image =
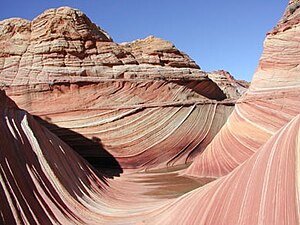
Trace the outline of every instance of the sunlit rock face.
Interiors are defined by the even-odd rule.
[[[190,192],[158,209],[149,219],[146,224],[218,224],[287,224],[299,224],[299,171],[299,155],[300,115],[298,115],[276,133],[244,163],[227,175],[222,177],[211,183]]]
[[[188,170],[188,174],[199,176],[205,176],[216,177],[224,175],[228,173],[247,159],[254,153],[273,135],[300,112],[300,50],[299,46],[300,26],[300,18],[299,1],[291,2],[290,3],[283,17],[276,26],[273,31],[269,32],[264,43],[264,50],[255,73],[249,89],[238,101],[233,112],[228,121],[204,152]]]
[[[84,209],[82,201],[93,201],[93,196],[96,192],[100,195],[105,186],[106,178],[97,175],[91,167],[68,146],[53,134],[46,129],[42,127],[34,120],[32,116],[25,111],[18,108],[14,102],[9,99],[2,90],[0,93],[0,132],[1,136],[0,141],[0,198],[1,202],[0,211],[0,224],[7,224],[73,224],[81,222],[85,223],[87,220],[80,216],[79,212]]]
[[[144,64],[142,63],[148,64],[168,66],[182,68],[194,68],[199,69],[199,66],[184,53],[180,51],[170,42],[153,36],[146,37],[148,38],[125,43],[121,43],[121,46],[130,52],[131,52],[139,64]]]
[[[236,101],[246,88],[242,86],[230,76],[220,75],[212,75],[200,70],[199,66],[188,56],[179,50],[170,42],[152,36],[131,42],[118,44],[114,43],[107,33],[93,23],[81,11],[65,7],[47,10],[32,21],[13,18],[0,22],[0,84],[7,94],[22,108],[39,117],[38,121],[44,125],[97,167],[113,166],[100,149],[105,149],[116,158],[123,168],[147,168],[172,166],[188,163],[207,146],[223,125],[231,112]]]
[[[107,33],[90,21],[81,11],[66,7],[62,7],[57,9],[51,9],[46,11],[32,21],[28,21],[23,19],[15,18],[5,20],[0,22],[0,33],[1,59],[0,63],[1,67],[1,82],[5,85],[15,85],[41,83],[48,83],[93,80],[97,78],[132,78],[139,77],[193,74],[188,68],[193,69],[199,69],[195,62],[186,55],[175,48],[173,44],[158,38],[152,37],[126,44],[120,45],[114,43]],[[181,67],[186,69],[178,70],[175,69]],[[160,66],[169,67],[165,70]]]
[[[242,225],[265,224],[283,225],[300,224],[299,202],[300,102],[300,58],[299,49],[300,15],[299,1],[291,1],[283,17],[275,28],[267,35],[264,51],[250,87],[242,97],[236,101],[238,94],[246,90],[247,84],[233,79],[231,75],[224,71],[204,73],[184,54],[172,64],[168,59],[169,53],[179,54],[171,43],[152,37],[130,43],[114,44],[108,34],[91,23],[80,11],[64,8],[47,11],[32,22],[17,19],[19,26],[11,24],[10,20],[2,21],[0,26],[2,51],[1,86],[0,101],[0,224],[201,224],[233,224]],[[103,66],[100,73],[67,73],[63,66],[42,66],[39,70],[39,76],[29,76],[35,69],[29,70],[21,61],[27,51],[19,47],[12,55],[10,42],[30,46],[34,21],[46,18],[45,25],[56,26],[65,22],[51,24],[52,18],[69,17],[64,20],[68,26],[81,31],[76,34],[69,28],[70,34],[83,40],[93,38],[102,43],[112,44],[130,53],[136,63],[120,65],[133,70],[120,73],[116,76],[107,77],[116,66]],[[145,58],[152,56],[159,51],[159,59],[155,58],[152,63],[144,63]],[[36,31],[45,40],[47,31]],[[67,41],[78,40],[67,37]],[[62,26],[58,35],[64,32]],[[81,157],[87,158],[94,166]]]
[[[247,90],[249,87],[250,83],[246,81],[242,80],[236,80],[229,72],[222,70],[218,70],[220,71],[215,71],[207,73],[208,77],[218,85],[226,96],[228,97],[226,98],[236,99],[240,98]]]

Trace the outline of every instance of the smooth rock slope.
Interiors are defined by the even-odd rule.
[[[189,168],[187,173],[195,176],[214,177],[222,176],[228,173],[247,159],[254,153],[273,135],[283,126],[300,113],[300,69],[299,65],[300,59],[299,37],[300,33],[300,22],[299,24],[300,13],[299,6],[292,14],[290,9],[300,3],[298,1],[290,3],[283,17],[276,26],[273,31],[269,32],[264,43],[264,50],[250,86],[247,92],[238,100],[234,111],[227,122],[202,155],[199,156],[194,164]]]
[[[107,33],[95,25],[81,11],[65,7],[47,10],[32,21],[17,19],[10,19],[0,22],[0,44],[3,49],[0,53],[0,82],[7,94],[22,108],[39,117],[39,121],[97,167],[107,166],[137,169],[160,168],[188,163],[207,146],[223,125],[232,110],[237,98],[248,88],[241,85],[230,76],[209,74],[200,70],[198,65],[184,53],[178,50],[172,43],[152,36],[129,43],[115,44]],[[119,163],[111,163],[112,156]]]
[[[185,55],[168,42],[152,37],[130,43],[115,44],[108,35],[78,11],[68,8],[49,10],[31,22],[19,19],[6,20],[0,23],[0,39],[4,50],[1,54],[2,66],[0,77],[4,91],[0,92],[0,224],[209,224],[233,224],[242,225],[265,224],[283,225],[300,224],[299,185],[300,119],[300,38],[300,1],[291,0],[280,22],[267,36],[263,53],[250,87],[241,98],[236,100],[246,87],[243,82],[235,81],[227,72],[219,71],[208,73],[202,71]],[[87,41],[91,40],[119,48],[135,60],[133,64],[124,63],[88,67],[82,63],[90,58],[87,47],[78,55],[79,50],[69,53],[69,46],[85,46]],[[77,55],[76,63],[72,66],[64,64],[38,67],[33,63],[44,63],[40,59],[25,61],[41,55],[25,50],[43,43],[47,51],[41,54],[46,58],[52,55],[53,40],[65,35],[68,45],[62,46],[64,56]],[[121,67],[126,69],[117,76],[110,71],[118,71]],[[73,73],[69,73],[74,65],[80,68]],[[17,44],[27,48],[14,49]],[[71,32],[63,34],[65,26]],[[108,56],[114,55],[110,48]],[[81,157],[87,158],[94,166]],[[11,25],[13,20],[19,25]],[[18,107],[26,108],[27,112]]]

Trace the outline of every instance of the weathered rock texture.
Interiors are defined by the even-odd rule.
[[[121,45],[127,50],[132,53],[136,60],[140,64],[148,64],[168,66],[182,68],[194,68],[199,69],[199,66],[193,61],[184,53],[179,51],[172,43],[153,36],[150,36],[146,38],[141,40],[137,40],[129,43],[122,43]]]
[[[133,224],[142,220],[148,212],[162,206],[174,198],[194,188],[205,184],[211,180],[197,180],[180,177],[177,172],[123,174],[120,178],[116,176],[114,180],[108,178],[116,174],[96,171],[67,145],[53,134],[36,122],[32,116],[25,111],[18,108],[15,103],[6,96],[4,92],[0,92],[0,131],[1,137],[6,137],[0,139],[1,148],[0,161],[0,220],[1,224],[122,224],[126,223]],[[169,182],[166,183],[166,176]]]
[[[230,76],[218,75],[214,83],[214,75],[203,72],[195,62],[169,42],[152,36],[129,43],[115,44],[106,33],[90,21],[82,12],[66,7],[48,10],[36,18],[32,22],[20,19],[11,19],[0,22],[0,45],[3,49],[0,54],[0,82],[8,95],[22,108],[39,117],[39,121],[97,167],[112,165],[108,159],[112,154],[123,168],[148,168],[178,165],[192,161],[195,156],[205,148],[220,129],[233,109],[236,99],[242,92],[239,84]],[[109,152],[109,156],[103,153],[103,149]]]
[[[275,29],[269,33],[265,42],[265,49],[250,88],[237,103],[229,119],[225,122],[234,102],[236,92],[226,85],[244,85],[231,79],[228,73],[214,72],[208,75],[203,72],[196,76],[183,74],[156,80],[138,76],[134,79],[120,78],[109,79],[94,75],[82,77],[77,74],[70,78],[65,74],[60,75],[62,80],[48,84],[41,80],[29,78],[31,73],[24,74],[22,83],[18,85],[19,63],[3,68],[1,74],[7,94],[17,102],[12,101],[4,92],[0,91],[0,224],[209,224],[235,224],[239,225],[268,224],[280,225],[300,224],[299,202],[300,102],[299,37],[300,29],[300,8],[294,6],[299,1],[291,1],[283,18]],[[103,158],[109,158],[115,169],[103,170],[103,164],[96,170],[70,147],[54,134],[43,127],[40,122],[64,139],[81,154],[91,154],[92,158],[97,151],[101,153],[97,162],[104,162]],[[144,60],[139,47],[140,41],[126,46],[137,61]],[[27,112],[18,108],[17,103],[39,117],[39,123]],[[111,40],[104,31],[98,38],[110,44]],[[47,12],[38,19],[54,11],[59,16],[59,11],[78,12],[67,8]],[[127,167],[153,169],[149,171],[122,170]],[[191,156],[197,157],[186,170],[185,164]],[[12,71],[15,67],[15,75],[5,77],[3,70]],[[172,68],[168,63],[156,66],[162,70]],[[171,168],[163,168],[170,164],[179,166]],[[206,76],[213,76],[215,83]],[[90,25],[90,30],[96,29],[94,25]],[[4,61],[11,57],[3,55]],[[219,88],[219,83],[226,84]],[[183,70],[176,67],[177,72]]]
[[[0,42],[1,50],[0,55],[1,81],[2,85],[23,85],[39,83],[47,83],[91,80],[94,81],[101,78],[142,78],[166,76],[186,75],[193,74],[198,77],[202,74],[199,70],[193,70],[200,68],[188,56],[178,50],[169,42],[157,38],[151,37],[123,45],[119,45],[113,42],[106,32],[102,30],[90,21],[82,12],[66,7],[55,9],[51,9],[46,11],[31,22],[23,19],[16,18],[5,20],[0,22]],[[167,67],[157,66],[162,65]]]
[[[246,81],[240,80],[235,80],[233,76],[228,72],[223,70],[218,70],[220,71],[215,71],[208,73],[207,72],[208,77],[218,85],[226,96],[228,97],[226,98],[236,99],[240,98],[247,90],[249,87],[250,83]]]
[[[300,147],[299,142],[300,114],[269,139],[258,151],[243,164],[227,175],[205,186],[194,190],[159,209],[147,220],[146,224],[235,224],[299,224],[299,185],[299,176],[298,172],[299,166],[299,151]]]
[[[289,9],[295,4],[300,4],[297,0],[295,3],[290,3],[283,17],[273,31],[268,33],[264,45],[264,50],[257,69],[255,73],[249,89],[246,94],[239,99],[235,107],[234,111],[225,125],[205,151],[188,170],[188,174],[199,176],[219,177],[228,173],[247,159],[255,152],[273,135],[283,126],[300,113],[300,53],[299,44],[300,24],[299,20],[300,16],[300,11],[298,7],[291,14]]]

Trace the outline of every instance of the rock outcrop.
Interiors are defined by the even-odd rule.
[[[184,53],[178,50],[171,42],[160,39],[153,36],[150,36],[144,39],[138,40],[128,43],[121,43],[121,45],[133,55],[139,64],[149,64],[167,66],[182,68],[194,68],[199,69],[199,66]]]
[[[176,49],[171,43],[157,38],[152,37],[126,44],[120,45],[114,43],[107,33],[90,21],[81,11],[66,7],[62,7],[57,9],[51,9],[46,11],[31,22],[26,20],[17,18],[9,19],[0,22],[0,44],[1,48],[0,57],[1,81],[2,85],[24,85],[40,83],[47,83],[79,81],[90,80],[94,81],[101,78],[151,78],[163,76],[171,76],[195,74],[196,77],[201,77],[202,73],[198,70],[193,70],[199,68],[194,61],[185,54]],[[166,67],[156,66],[161,65]]]
[[[86,209],[82,201],[93,202],[93,197],[97,192],[100,196],[102,189],[106,188],[106,178],[96,172],[79,156],[68,146],[53,134],[46,129],[42,127],[25,111],[18,108],[15,103],[11,100],[1,90],[0,95],[0,101],[1,105],[0,112],[0,132],[1,136],[0,141],[1,146],[0,159],[0,198],[1,202],[0,211],[0,224],[85,224],[91,222],[80,213]]]
[[[215,71],[207,73],[208,77],[218,85],[226,96],[231,99],[237,99],[241,97],[248,89],[250,85],[250,83],[246,81],[240,80],[236,80],[229,72],[222,70],[218,70],[220,71]]]
[[[18,106],[39,117],[39,121],[97,167],[111,164],[110,161],[104,163],[106,157],[99,148],[99,141],[102,147],[117,159],[123,168],[143,168],[164,167],[188,163],[207,146],[223,125],[232,110],[240,91],[240,86],[232,79],[220,82],[212,80],[206,72],[200,70],[199,66],[184,53],[180,51],[170,42],[152,36],[129,43],[115,44],[105,31],[95,25],[81,11],[65,7],[48,10],[31,21],[19,19],[10,19],[0,22],[0,46],[4,49],[0,53],[0,83],[10,97],[17,102]]]
[[[291,1],[285,14],[273,31],[266,38],[264,51],[250,87],[236,103],[239,91],[244,91],[246,84],[234,80],[228,73],[221,71],[208,74],[196,68],[190,59],[178,51],[169,43],[153,37],[130,44],[115,45],[109,36],[94,25],[82,14],[75,10],[64,8],[48,11],[37,18],[46,18],[50,25],[53,18],[70,15],[61,22],[74,21],[65,26],[84,31],[79,32],[80,40],[85,38],[116,46],[135,60],[135,64],[106,65],[108,70],[84,74],[76,73],[68,75],[67,71],[71,66],[42,67],[38,69],[40,76],[31,76],[32,70],[24,73],[34,62],[22,64],[22,59],[27,58],[21,47],[16,54],[2,52],[1,81],[6,92],[0,90],[0,224],[226,224],[248,225],[257,224],[272,224],[277,225],[300,224],[299,202],[300,100],[300,57],[299,50],[300,14],[299,1]],[[13,18],[19,25],[7,25],[8,20],[0,23],[1,34],[15,34],[8,42],[31,45],[32,22]],[[143,72],[135,76],[122,74],[108,78],[115,66],[127,66]],[[170,57],[169,53],[183,55],[181,60],[161,60]],[[155,68],[163,73],[146,74],[144,68]],[[1,44],[12,50],[14,45],[5,44],[5,37],[0,36]],[[158,53],[151,65],[144,60]],[[75,151],[86,157],[96,167],[92,166]],[[157,43],[156,47],[147,46],[149,42]],[[48,38],[46,34],[40,31],[41,38]],[[165,73],[173,70],[180,73]],[[88,68],[79,64],[81,69]],[[61,26],[59,34],[64,30]]]
[[[296,3],[290,3],[283,17],[273,31],[269,32],[264,43],[264,50],[249,89],[238,101],[232,114],[227,122],[205,151],[188,170],[188,175],[216,177],[227,174],[250,157],[254,153],[273,135],[293,118],[300,113],[300,69],[299,65],[300,59],[299,43],[300,25],[299,21],[300,15],[300,9],[298,8],[291,14],[289,8]]]
[[[251,157],[243,164],[234,170],[229,174],[203,187],[194,190],[171,203],[159,209],[147,220],[146,224],[212,224],[250,224],[299,224],[299,215],[298,206],[299,196],[299,171],[299,139],[300,115],[298,115],[285,126],[281,129],[270,139]]]

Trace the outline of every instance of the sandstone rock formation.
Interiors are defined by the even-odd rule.
[[[1,115],[0,120],[1,147],[0,162],[0,197],[1,201],[0,212],[0,224],[68,224],[77,223],[81,220],[73,213],[80,202],[80,200],[76,198],[93,192],[93,189],[100,189],[105,181],[100,179],[86,163],[83,159],[78,156],[73,150],[49,131],[38,124],[31,115],[20,109],[1,91],[0,96],[1,106],[0,111]],[[71,197],[74,201],[68,201]]]
[[[23,19],[15,18],[1,21],[0,26],[0,41],[1,51],[0,55],[1,81],[2,85],[23,85],[41,83],[49,83],[77,81],[96,81],[102,78],[142,78],[166,76],[171,76],[195,74],[196,77],[201,77],[202,73],[198,70],[193,70],[200,68],[188,56],[178,50],[169,42],[157,38],[151,37],[125,45],[119,45],[113,42],[106,32],[101,29],[91,22],[82,12],[66,7],[62,7],[57,9],[51,9],[46,11],[31,22]],[[159,67],[156,65],[164,65],[167,67]],[[186,69],[177,69],[182,67]]]
[[[194,188],[205,184],[211,180],[197,180],[180,177],[177,172],[133,173],[126,173],[112,180],[109,174],[96,171],[83,159],[67,145],[41,125],[27,112],[18,108],[15,103],[11,100],[1,90],[0,95],[1,108],[0,113],[0,131],[1,137],[6,137],[0,139],[1,148],[0,161],[0,220],[1,224],[125,224],[123,223],[134,224],[145,219],[145,215],[169,202],[173,198]],[[168,182],[164,179],[168,176]]]
[[[296,3],[291,3],[285,14],[273,31],[269,32],[265,41],[263,53],[249,89],[246,94],[239,99],[232,114],[227,122],[205,151],[189,169],[187,173],[196,176],[203,176],[216,177],[224,175],[228,173],[247,159],[254,153],[273,135],[283,126],[300,113],[300,69],[299,65],[300,59],[299,43],[300,25],[299,21],[300,15],[299,9],[290,14],[289,7]]]
[[[234,170],[229,174],[201,188],[196,189],[176,200],[157,210],[146,224],[253,224],[299,224],[299,215],[298,206],[299,196],[298,175],[299,163],[298,159],[299,155],[300,115],[298,115],[279,131],[251,157],[243,164]]]
[[[150,36],[144,39],[138,40],[128,43],[121,43],[121,45],[127,50],[132,53],[136,60],[140,64],[148,64],[168,66],[182,68],[194,68],[199,69],[199,66],[184,53],[179,51],[172,43],[153,36]]]
[[[39,117],[39,121],[97,167],[101,167],[112,163],[107,159],[112,155],[123,168],[148,168],[178,165],[192,161],[195,156],[205,148],[220,129],[233,109],[237,97],[241,94],[240,87],[233,79],[215,82],[204,72],[200,70],[198,65],[184,53],[180,51],[171,43],[152,36],[129,43],[115,44],[107,33],[91,22],[82,12],[66,7],[61,8],[48,10],[36,18],[32,22],[20,19],[11,19],[0,22],[0,45],[4,48],[0,55],[0,82],[8,95],[22,108]],[[104,149],[110,154],[103,154]]]
[[[208,77],[218,85],[226,96],[228,97],[226,98],[236,99],[240,98],[247,90],[249,87],[250,83],[246,81],[240,80],[235,80],[233,76],[228,72],[223,70],[218,70],[220,71],[215,71],[207,73]]]
[[[0,224],[231,224],[245,225],[260,224],[300,224],[299,202],[300,100],[300,53],[299,49],[300,15],[299,1],[291,1],[283,17],[266,39],[264,51],[249,89],[235,104],[239,91],[243,91],[245,84],[234,80],[228,73],[222,71],[206,73],[198,69],[192,61],[168,42],[152,37],[131,43],[116,45],[104,31],[95,26],[79,11],[66,8],[47,11],[32,22],[16,19],[20,25],[10,25],[9,20],[0,22],[0,42],[5,50],[1,54],[2,64],[0,78],[6,93],[0,91]],[[51,48],[53,39],[47,40],[48,31],[32,31],[34,21],[43,21],[51,27],[51,23],[61,17],[65,19],[52,24],[60,29],[58,36],[64,31],[63,26],[75,29],[68,41],[95,39],[95,43],[108,44],[123,51],[135,60],[135,65],[123,63],[116,65],[88,66],[82,63],[90,57],[85,48],[75,65],[59,65],[36,67],[35,62],[44,63],[40,59],[23,62],[41,55],[14,49],[14,44],[4,44],[11,42],[20,45],[34,46],[43,43]],[[132,74],[120,73],[117,77],[112,70],[131,67]],[[34,32],[40,33],[41,41],[33,44],[31,37]],[[181,55],[181,59],[172,60],[170,54]],[[92,166],[73,150],[91,160]],[[47,59],[52,53],[46,52],[42,54]],[[155,55],[150,64],[145,59]],[[77,72],[67,74],[73,69],[78,66]],[[109,56],[115,55],[110,48]],[[66,56],[68,47],[63,47]],[[84,69],[87,73],[77,73]]]

